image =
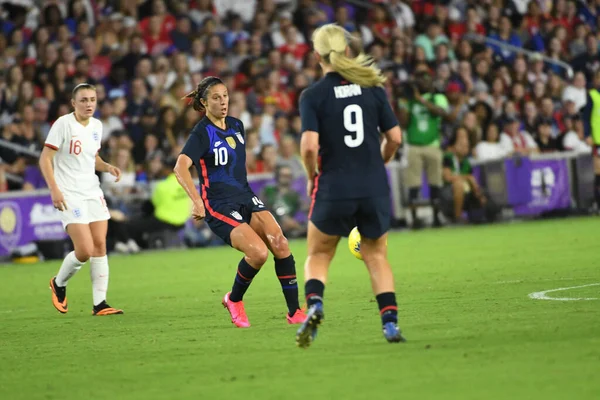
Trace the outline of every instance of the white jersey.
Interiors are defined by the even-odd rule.
[[[95,162],[96,156],[101,146],[102,132],[102,125],[101,121],[93,117],[89,119],[88,125],[84,126],[76,120],[74,113],[70,113],[57,119],[51,128],[45,143],[46,146],[57,151],[54,158],[54,177],[59,188],[67,200],[96,199],[103,196],[98,177],[95,173]]]

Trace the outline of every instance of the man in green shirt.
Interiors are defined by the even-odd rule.
[[[261,197],[265,204],[271,211],[277,221],[280,225],[285,235],[292,238],[302,236],[306,231],[306,227],[299,223],[295,218],[296,213],[300,210],[302,204],[300,196],[291,186],[293,179],[293,171],[288,165],[281,165],[276,171],[276,181],[275,185],[266,186],[263,190]]]
[[[413,87],[413,98],[403,99],[399,102],[400,112],[399,118],[401,124],[405,129],[406,146],[408,166],[404,171],[404,183],[408,187],[409,201],[412,213],[413,228],[419,228],[423,225],[416,215],[416,201],[419,196],[423,170],[426,171],[430,192],[431,202],[434,213],[434,226],[442,226],[439,217],[439,208],[440,190],[442,183],[442,153],[440,148],[441,126],[443,120],[449,121],[453,118],[450,114],[448,100],[444,94],[434,93],[431,75],[427,69],[421,69],[416,71],[416,83]]]
[[[443,160],[443,175],[444,187],[442,193],[443,204],[452,205],[453,216],[456,223],[464,222],[462,215],[464,209],[469,210],[473,208],[484,208],[487,204],[487,199],[476,180],[472,174],[472,168],[468,158],[469,152],[469,144],[466,138],[462,137],[459,139],[454,138],[456,141],[444,155]]]

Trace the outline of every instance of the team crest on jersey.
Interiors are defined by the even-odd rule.
[[[99,134],[97,132],[93,132],[93,137],[94,141],[98,141],[99,139]]]
[[[244,145],[244,139],[240,132],[236,132],[236,136],[242,145],[243,143]]]
[[[234,138],[232,137],[228,137],[227,136],[226,141],[231,148],[234,149],[236,148],[236,142]]]
[[[231,211],[231,214],[235,219],[240,221],[242,220],[242,216],[237,211],[233,211],[232,213]]]
[[[73,215],[77,218],[81,217],[81,210],[78,208],[77,208],[73,210]]]

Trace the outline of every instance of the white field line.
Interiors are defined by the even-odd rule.
[[[600,300],[600,298],[572,298],[566,297],[560,298],[550,297],[546,295],[549,293],[574,289],[583,288],[587,287],[596,286],[600,286],[600,283],[593,283],[589,284],[577,286],[561,288],[554,289],[531,293],[527,296],[532,299],[541,300],[568,301],[579,301],[584,300],[582,301],[595,300]]]

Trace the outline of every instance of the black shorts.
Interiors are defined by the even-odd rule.
[[[343,200],[322,200],[316,199],[312,205],[309,217],[310,220],[319,230],[328,235],[335,236],[348,236],[350,232],[354,227],[358,227],[361,236],[373,239],[379,238],[389,230],[391,221],[391,202],[389,196],[376,197],[359,199]]]
[[[231,246],[230,234],[234,228],[244,223],[250,223],[253,212],[268,211],[262,201],[253,193],[248,193],[247,196],[242,196],[232,201],[226,200],[222,200],[204,201],[206,212],[206,221],[212,232]]]

